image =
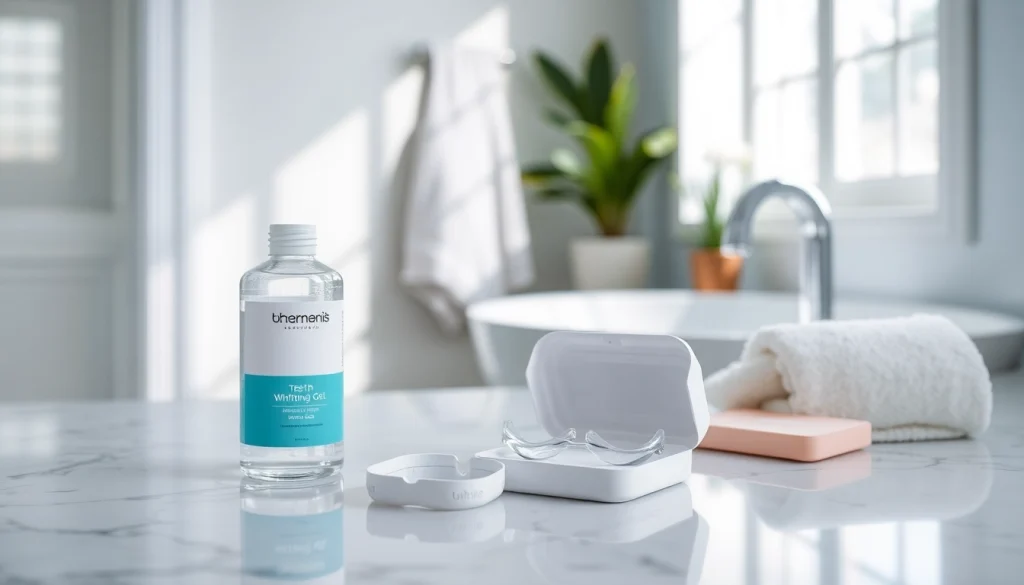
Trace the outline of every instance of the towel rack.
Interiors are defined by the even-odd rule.
[[[503,66],[507,68],[512,66],[517,60],[516,52],[511,47],[495,52],[498,62]],[[427,63],[429,53],[427,44],[421,43],[416,45],[411,53],[411,57],[410,61],[414,63]]]

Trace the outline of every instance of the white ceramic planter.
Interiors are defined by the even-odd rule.
[[[572,280],[575,288],[581,290],[610,289],[632,289],[647,287],[650,264],[650,245],[645,237],[587,237],[574,239],[571,243],[570,249]]]

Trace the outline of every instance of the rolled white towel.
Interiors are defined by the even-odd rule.
[[[990,423],[992,404],[991,380],[981,356],[971,339],[948,319],[933,314],[899,318],[852,321],[823,321],[806,324],[785,324],[762,328],[748,341],[739,360],[704,381],[709,403],[719,409],[748,408],[865,420],[871,422],[875,443],[955,438],[982,433]]]

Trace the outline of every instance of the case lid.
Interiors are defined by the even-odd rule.
[[[693,450],[708,430],[709,414],[700,366],[688,344],[675,336],[596,333],[559,331],[547,334],[536,343],[531,356],[526,375],[538,419],[550,435],[554,436],[574,427],[581,434],[592,429],[610,441],[644,442],[661,428],[666,434],[666,443]]]

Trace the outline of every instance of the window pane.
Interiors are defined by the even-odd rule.
[[[689,53],[684,64],[681,91],[682,148],[684,179],[707,178],[709,170],[705,158],[710,150],[742,142],[743,137],[742,120],[743,103],[742,96],[742,50],[740,23],[734,20],[731,25],[722,29],[720,33],[705,44]]]
[[[781,90],[775,89],[759,91],[754,100],[753,149],[753,161],[752,170],[755,180],[763,180],[775,177],[779,172],[781,157],[781,130],[780,126],[781,116]]]
[[[756,179],[779,177],[806,182],[816,182],[818,177],[817,84],[812,78],[785,84],[781,89],[770,89],[761,91],[755,96],[754,109],[754,161],[753,172]]]
[[[754,26],[754,78],[757,85],[771,84],[783,78],[804,75],[813,71],[817,66],[817,0],[754,0],[753,22]]]
[[[61,26],[57,21],[43,18],[6,18],[0,18],[0,162],[29,161],[47,161],[57,158],[59,151],[61,116]]]
[[[816,80],[804,80],[785,85],[782,93],[782,124],[783,150],[785,158],[782,168],[782,176],[805,182],[816,183],[818,178],[817,85]]]
[[[835,90],[835,134],[836,174],[838,179],[848,181],[893,175],[894,166],[894,114],[893,91],[893,56],[886,52],[842,64],[837,71]]]
[[[684,51],[695,50],[713,39],[727,29],[738,23],[741,11],[741,0],[718,0],[711,2],[704,0],[683,0],[680,6],[680,29],[682,33],[682,47]]]
[[[899,7],[899,25],[901,38],[910,38],[934,35],[937,31],[937,0],[900,0]]]
[[[899,53],[899,77],[898,84],[900,96],[900,143],[899,170],[901,175],[936,173],[938,169],[938,124],[939,74],[937,66],[937,45],[933,40],[914,44]]]
[[[743,142],[742,53],[741,22],[739,16],[740,2],[734,1],[709,3],[704,0],[685,0],[681,5],[680,18],[684,33],[681,40],[683,53],[680,83],[680,120],[681,124],[680,165],[681,178],[687,191],[704,188],[711,173],[707,157],[711,151]],[[683,223],[695,223],[703,220],[704,212],[699,198],[688,196],[681,199],[679,213]]]
[[[869,49],[892,44],[895,40],[895,9],[893,0],[836,0],[834,7],[834,22],[835,56],[840,59],[850,57]]]

